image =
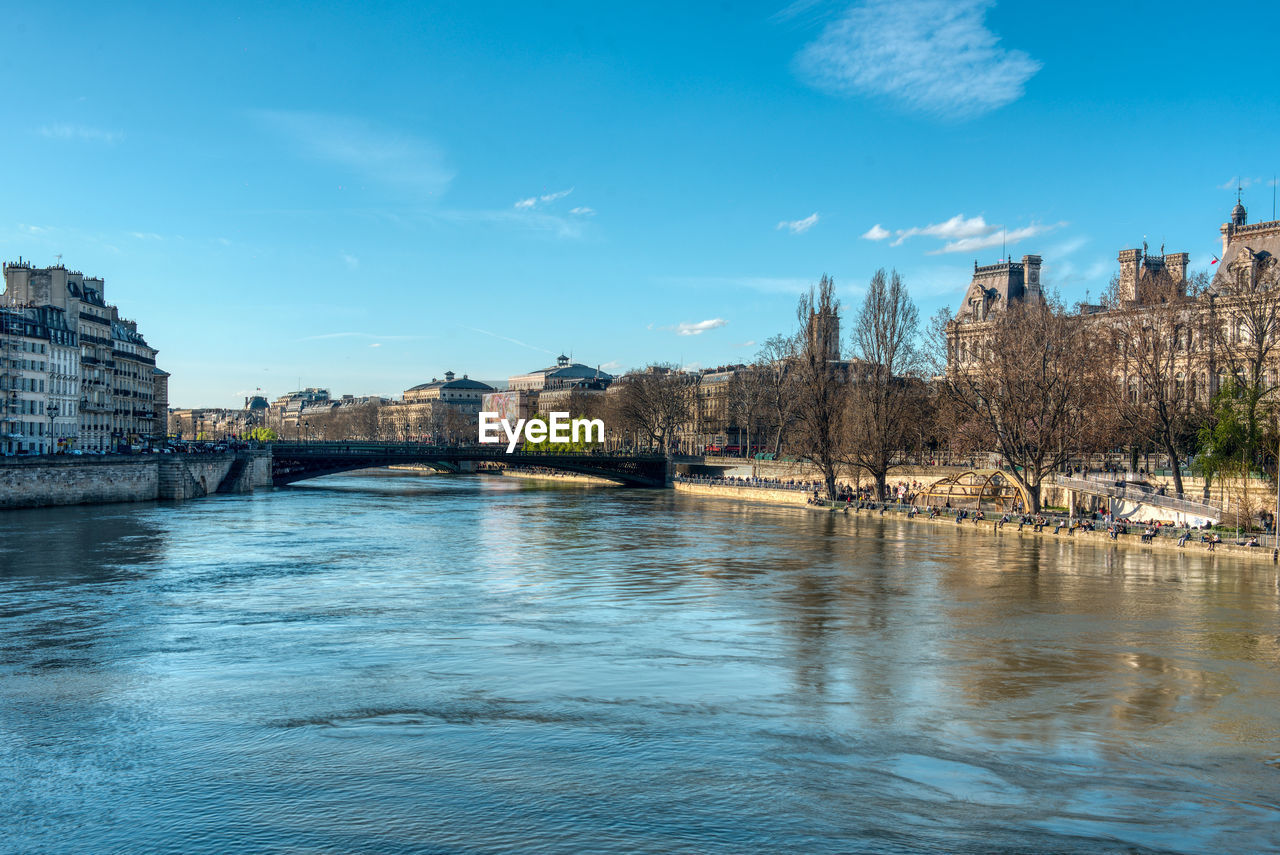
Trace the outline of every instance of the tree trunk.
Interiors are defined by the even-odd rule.
[[[1182,475],[1176,449],[1168,430],[1164,430],[1163,435],[1166,454],[1168,454],[1172,464],[1172,470],[1176,496],[1181,499],[1184,493]]]

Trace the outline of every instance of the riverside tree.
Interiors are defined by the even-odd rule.
[[[920,381],[920,357],[917,346],[919,331],[918,311],[896,271],[887,276],[882,268],[873,275],[864,300],[853,322],[853,346],[854,364],[850,381],[847,416],[849,461],[866,472],[874,480],[877,497],[884,499],[887,476],[895,461],[912,442],[911,435],[916,425],[923,421],[925,392]]]
[[[752,367],[758,375],[764,388],[764,401],[769,421],[774,432],[773,452],[775,456],[781,454],[784,432],[792,421],[794,402],[791,387],[794,379],[791,367],[797,352],[797,337],[779,334],[768,338],[757,355]]]
[[[997,449],[1010,469],[1008,475],[1025,489],[1031,500],[1030,512],[1040,511],[1042,481],[1076,455],[1105,442],[1106,420],[1097,403],[1113,381],[1107,373],[1107,357],[1097,345],[1099,336],[1077,317],[1069,317],[1056,301],[1041,305],[1015,304],[992,321],[985,340],[972,349],[972,360],[948,372],[942,389],[985,436],[987,446]]]
[[[617,427],[625,434],[643,437],[648,447],[656,447],[666,452],[678,428],[691,420],[692,408],[692,396],[688,378],[673,365],[654,363],[641,370],[629,372],[619,379],[621,386],[615,400],[614,417]]]
[[[1175,491],[1180,497],[1184,491],[1180,460],[1196,446],[1196,433],[1203,416],[1196,403],[1196,385],[1190,359],[1194,343],[1208,332],[1201,322],[1204,313],[1198,311],[1198,299],[1207,286],[1207,278],[1203,273],[1184,282],[1162,271],[1138,281],[1137,300],[1129,304],[1115,298],[1120,280],[1114,279],[1106,302],[1113,307],[1107,316],[1111,341],[1111,352],[1118,361],[1119,378],[1113,393],[1118,424],[1130,437],[1151,439],[1171,460]]]
[[[845,370],[841,362],[837,322],[839,307],[835,297],[833,280],[824,274],[816,288],[800,298],[797,308],[800,331],[796,337],[796,354],[790,361],[792,380],[788,385],[793,399],[792,416],[792,441],[797,457],[814,465],[821,474],[827,499],[836,499],[836,473],[846,451],[846,422],[848,413]]]

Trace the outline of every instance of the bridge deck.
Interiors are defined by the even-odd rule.
[[[272,481],[278,485],[340,472],[400,464],[420,463],[454,471],[461,463],[485,463],[509,466],[537,466],[605,477],[631,486],[662,487],[668,483],[668,459],[662,454],[594,451],[586,452],[517,451],[508,454],[502,445],[443,446],[414,443],[362,442],[277,442],[272,445]]]

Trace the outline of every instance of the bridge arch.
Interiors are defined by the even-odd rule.
[[[1032,507],[1029,493],[1005,472],[997,469],[971,469],[942,479],[929,486],[923,493],[922,502],[927,507],[949,507],[954,509],[981,510],[994,510],[1002,513],[1013,512],[1015,502],[1020,502],[1024,512]]]
[[[281,486],[303,480],[367,468],[377,468],[400,464],[423,464],[445,472],[457,472],[463,463],[486,463],[513,466],[535,466],[600,477],[626,486],[661,487],[667,484],[667,461],[664,455],[593,452],[532,452],[520,451],[509,454],[493,446],[428,446],[414,443],[328,442],[305,442],[301,443],[275,443],[272,447],[272,480],[274,485]]]

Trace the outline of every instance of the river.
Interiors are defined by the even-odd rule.
[[[550,485],[511,479],[387,473],[332,477],[250,496],[219,496],[178,505],[117,505],[3,512],[0,530],[0,853],[729,853],[733,852],[1240,853],[1280,851],[1280,597],[1275,569],[1190,550],[1152,553],[857,517],[645,491]]]

